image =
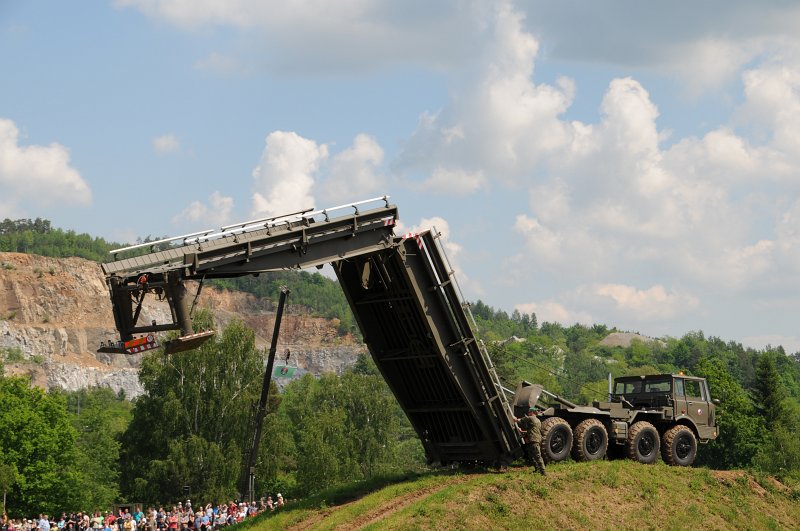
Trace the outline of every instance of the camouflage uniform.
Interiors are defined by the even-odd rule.
[[[542,439],[541,430],[541,422],[535,414],[526,416],[518,420],[518,425],[523,431],[523,439],[525,443],[525,447],[526,461],[534,466],[542,475],[546,475],[544,462],[541,453],[541,443]]]

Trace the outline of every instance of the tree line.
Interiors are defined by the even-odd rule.
[[[13,220],[6,218],[0,224],[0,252],[15,252],[35,254],[54,257],[67,257],[74,256],[96,261],[107,260],[109,251],[121,246],[98,237],[94,237],[84,233],[79,234],[72,230],[65,230],[53,227],[50,221],[42,218]]]

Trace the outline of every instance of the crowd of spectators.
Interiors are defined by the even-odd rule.
[[[24,519],[8,519],[5,514],[0,520],[0,531],[212,531],[235,524],[261,513],[280,509],[285,504],[282,496],[279,492],[275,500],[271,496],[249,504],[244,502],[238,503],[232,502],[215,506],[210,503],[204,506],[193,507],[190,500],[181,502],[169,509],[149,507],[145,513],[139,506],[133,508],[133,512],[128,508],[121,508],[116,512],[74,513],[70,514],[64,513],[58,518],[52,518],[45,514],[40,514],[38,518]]]

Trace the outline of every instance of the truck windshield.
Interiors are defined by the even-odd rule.
[[[644,386],[644,393],[656,393],[671,392],[671,379],[655,379],[653,380],[646,380]]]

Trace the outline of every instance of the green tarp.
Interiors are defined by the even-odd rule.
[[[273,378],[291,378],[294,374],[297,368],[289,366],[275,366],[273,373]]]

